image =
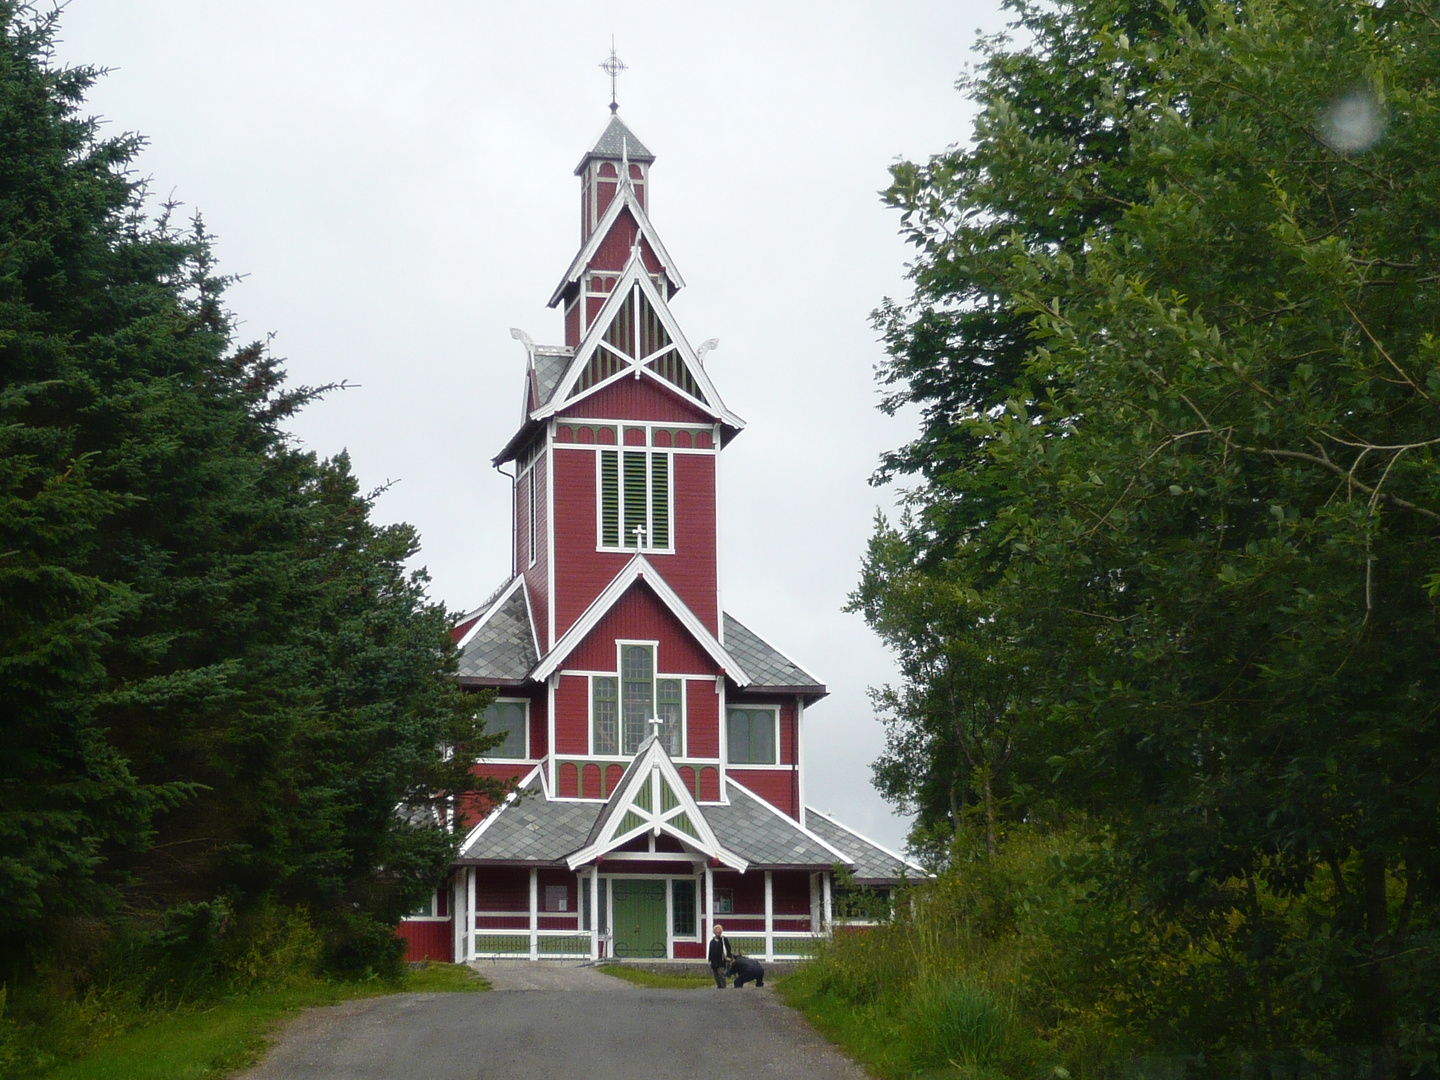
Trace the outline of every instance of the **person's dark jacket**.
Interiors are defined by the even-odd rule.
[[[707,955],[709,964],[712,968],[726,966],[733,956],[728,938],[723,936],[717,937],[712,936],[709,943]]]

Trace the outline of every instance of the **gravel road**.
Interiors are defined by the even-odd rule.
[[[515,965],[509,969],[483,969],[496,989],[480,994],[407,994],[360,1000],[308,1011],[287,1027],[263,1062],[243,1075],[242,1080],[480,1080],[535,1075],[584,1076],[589,1080],[683,1080],[732,1074],[800,1080],[863,1080],[865,1074],[815,1033],[804,1020],[767,990],[655,990],[638,988],[587,969],[555,969],[548,965]]]

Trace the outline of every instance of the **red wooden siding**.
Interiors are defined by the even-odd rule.
[[[691,758],[719,758],[719,705],[720,697],[713,682],[694,680],[686,683],[686,717],[687,721],[686,742],[687,756]]]
[[[788,815],[798,819],[798,808],[796,804],[797,773],[792,769],[748,770],[732,766],[728,774],[747,789]]]
[[[569,762],[560,763],[558,771],[558,793],[561,798],[573,798],[578,796],[578,788],[579,774],[576,764]]]
[[[705,959],[707,944],[703,942],[676,941],[673,945],[675,959]]]
[[[719,773],[717,768],[707,766],[701,769],[699,775],[699,785],[700,789],[699,802],[718,802],[720,797]]]
[[[556,528],[556,635],[563,635],[632,557],[630,552],[597,550],[595,451],[559,446],[554,450]],[[718,631],[715,496],[715,462],[711,455],[674,455],[673,460],[675,554],[650,554],[646,556],[700,621],[715,635]],[[536,618],[543,621],[543,609],[536,608]]]
[[[590,763],[583,767],[581,779],[581,796],[587,798],[596,798],[601,796],[601,772],[598,764]]]
[[[396,935],[405,942],[405,962],[435,961],[449,963],[453,958],[453,933],[451,919],[441,921],[429,920],[402,920],[396,929]]]
[[[541,759],[549,754],[548,698],[543,687],[540,687],[530,699],[530,731],[529,752],[532,759]]]
[[[615,791],[624,774],[624,767],[618,764],[611,764],[605,768],[605,786],[603,794],[607,797]]]
[[[621,419],[684,423],[712,423],[713,418],[675,393],[668,390],[659,381],[646,377],[624,377],[600,390],[565,407],[560,415],[566,417],[580,417],[598,419]]]
[[[658,674],[714,675],[718,672],[713,660],[694,641],[689,633],[642,581],[632,586],[614,605],[579,646],[565,658],[562,668],[612,672],[617,670],[616,641],[620,639],[649,640],[659,641],[656,661]]]
[[[555,697],[556,705],[556,755],[570,754],[583,755],[589,752],[588,739],[588,679],[583,676],[561,676]]]
[[[536,562],[529,567],[528,528],[528,512],[521,514],[520,509],[524,503],[526,483],[517,484],[518,495],[516,501],[517,513],[515,534],[517,539],[516,564],[524,573],[537,635],[542,653],[549,647],[547,633],[549,592],[548,569],[548,510],[545,493],[547,484],[546,459],[543,455],[536,461],[537,525]]]
[[[476,910],[482,912],[503,912],[508,913],[529,912],[529,884],[528,869],[512,867],[479,867],[475,875],[475,898]]]

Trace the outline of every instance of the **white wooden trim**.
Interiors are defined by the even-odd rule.
[[[529,941],[530,961],[538,961],[538,871],[537,867],[530,867],[529,872]]]
[[[566,857],[567,866],[573,869],[604,856],[612,849],[647,831],[668,833],[683,845],[689,845],[743,873],[749,863],[723,847],[658,739],[652,734],[640,747],[625,785],[612,794],[615,810],[595,842]],[[658,790],[651,788],[651,812],[635,806],[635,797],[642,784],[652,784],[652,778],[658,771],[676,794],[677,806],[668,811],[660,809]],[[644,821],[640,827],[621,832],[619,826],[626,814],[631,809]],[[693,837],[670,823],[683,812],[697,833]]]
[[[832,878],[832,874],[828,871],[822,873],[823,913],[824,929],[826,933],[830,933],[833,923]]]
[[[475,958],[476,950],[474,917],[476,884],[476,875],[474,867],[467,867],[467,883],[466,887],[467,901],[466,908],[469,933],[468,938],[467,958],[472,962]]]
[[[806,827],[806,809],[804,776],[802,756],[803,748],[803,739],[804,699],[802,695],[795,695],[795,721],[794,764],[797,774],[797,796],[799,819],[802,828]]]
[[[774,920],[773,887],[772,871],[765,870],[764,877],[765,926],[764,930],[765,944],[765,962],[773,962],[774,956],[774,937],[775,933]]]
[[[589,874],[591,951],[592,962],[600,960],[599,949],[599,928],[600,914],[598,909],[599,899],[598,893],[599,871],[598,861],[590,870]]]
[[[628,206],[638,225],[640,234],[647,240],[666,274],[670,279],[676,291],[684,287],[684,281],[635,193],[629,176],[615,179],[619,187],[605,211],[591,226],[588,236],[547,303],[547,307],[553,307],[560,302],[563,293],[584,274],[624,208]],[[590,185],[591,214],[596,212],[599,178],[597,173]]]
[[[715,638],[674,591],[644,555],[636,553],[531,672],[531,679],[548,679],[635,582],[643,579],[731,680],[741,687],[748,686],[751,681],[738,663]]]
[[[553,642],[555,635],[556,583],[555,566],[556,542],[554,484],[554,423],[546,428],[546,445],[547,527],[547,642]],[[543,656],[545,651],[540,648],[537,639],[536,656]]]

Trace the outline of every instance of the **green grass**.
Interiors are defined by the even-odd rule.
[[[257,1062],[280,1023],[303,1008],[335,1004],[349,999],[403,992],[467,992],[489,989],[488,984],[463,965],[429,964],[412,968],[399,983],[372,982],[356,983],[316,982],[229,998],[205,1007],[168,1014],[155,1022],[123,1033],[85,1056],[42,1074],[45,1080],[186,1080],[221,1077]]]
[[[618,964],[603,964],[596,969],[603,973],[641,987],[663,989],[696,989],[715,986],[712,976],[683,971],[669,972],[659,972],[649,969]]]

